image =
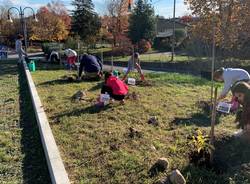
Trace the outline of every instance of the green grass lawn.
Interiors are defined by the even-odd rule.
[[[188,156],[190,149],[188,137],[198,128],[208,133],[210,129],[210,117],[195,105],[199,100],[210,100],[210,89],[209,82],[203,79],[187,75],[172,73],[163,74],[157,73],[146,74],[146,78],[150,80],[153,86],[130,86],[129,92],[136,92],[139,96],[139,101],[127,100],[123,106],[118,103],[112,104],[103,109],[99,109],[94,106],[95,99],[100,92],[101,82],[91,82],[69,83],[61,78],[69,73],[61,69],[46,70],[40,69],[32,74],[49,120],[57,143],[71,180],[73,183],[90,184],[110,183],[115,184],[128,184],[135,183],[150,184],[166,175],[172,168],[178,168],[184,175],[188,183],[192,184],[237,183],[250,183],[240,172],[240,165],[245,162],[250,162],[250,146],[230,137],[236,129],[233,116],[221,116],[215,130],[217,140],[216,145],[216,158],[222,162],[224,173],[219,175],[212,171],[195,167],[189,164]],[[167,157],[170,162],[170,169],[166,172],[150,178],[147,172],[155,161],[161,157]],[[71,97],[77,90],[86,90],[88,101],[75,102],[71,101]],[[137,129],[142,136],[132,138],[128,135],[130,127]],[[159,126],[154,126],[146,123],[151,116],[156,116],[159,121]],[[136,74],[130,74],[138,78]]]
[[[18,68],[15,61],[4,61],[0,60],[0,84],[1,88],[0,93],[0,184],[18,184],[22,183],[33,184],[39,184],[50,183],[49,176],[45,159],[35,118],[24,74]]]
[[[153,53],[147,54],[141,54],[140,57],[140,61],[147,62],[169,62],[171,59],[171,55],[170,55],[163,53]],[[176,55],[174,59],[175,62],[187,62],[191,60],[195,60],[195,57],[182,56]],[[127,62],[130,58],[130,56],[126,56],[124,57],[121,56],[117,57],[113,57],[114,62],[115,61],[123,61]],[[111,57],[105,57],[104,60],[107,61],[111,61],[112,59]]]

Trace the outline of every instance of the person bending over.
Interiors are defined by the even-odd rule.
[[[114,99],[114,100],[121,101],[122,105],[124,102],[125,97],[128,93],[128,86],[121,80],[115,76],[110,73],[106,73],[105,76],[105,82],[101,90],[101,94],[109,93],[110,97]]]
[[[124,75],[123,80],[125,80],[130,72],[134,70],[134,65],[136,69],[140,75],[141,79],[141,80],[145,80],[144,75],[141,68],[140,63],[139,57],[139,53],[135,52],[137,53],[134,53],[134,55],[132,55],[128,62],[128,66],[127,69],[125,76]]]
[[[48,61],[53,63],[58,62],[56,63],[60,63],[60,59],[59,54],[58,52],[53,50],[50,54]]]
[[[214,75],[213,77],[215,81],[220,82],[224,82],[224,87],[219,97],[218,96],[218,100],[224,99],[227,95],[230,90],[230,89],[236,82],[241,81],[246,81],[246,82],[250,80],[250,76],[248,72],[242,69],[236,68],[222,68],[220,69],[215,71]]]
[[[78,76],[78,79],[80,79],[83,71],[84,69],[84,78],[87,79],[100,79],[102,76],[102,63],[100,58],[93,55],[84,54],[81,58],[80,60],[80,64]]]
[[[65,52],[65,54],[67,58],[67,63],[69,67],[69,69],[72,69],[75,65],[77,58],[77,52],[71,49],[66,49]]]

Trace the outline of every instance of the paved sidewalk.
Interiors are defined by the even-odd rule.
[[[28,56],[31,57],[37,56],[41,56],[45,53],[41,52],[36,52],[38,53],[28,53]],[[18,57],[18,55],[16,54],[9,54],[8,57],[8,59],[17,59]]]

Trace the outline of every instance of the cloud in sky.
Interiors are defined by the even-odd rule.
[[[167,17],[165,18],[172,17],[173,15],[173,4],[165,4],[161,3],[163,4],[157,6],[155,5],[154,4],[155,12],[156,14],[162,16]],[[181,16],[188,14],[192,13],[188,9],[187,5],[185,5],[183,1],[177,1],[176,6],[176,17]]]
[[[11,6],[19,7],[19,6],[23,7],[27,7],[28,6],[36,9],[40,7],[45,5],[45,3],[39,1],[33,0],[35,1],[21,0],[0,0],[0,4],[7,4]]]

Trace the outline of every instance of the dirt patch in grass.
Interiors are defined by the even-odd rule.
[[[66,72],[62,70],[56,70],[52,71],[38,71],[32,74],[45,108],[49,110],[47,114],[55,137],[71,180],[74,183],[137,183],[153,183],[163,176],[172,169],[177,168],[183,172],[185,177],[189,183],[202,183],[211,184],[216,182],[227,181],[230,176],[236,184],[239,178],[235,178],[231,168],[225,173],[218,176],[214,171],[199,169],[189,164],[188,154],[191,150],[187,143],[188,136],[198,127],[208,134],[209,130],[209,119],[196,104],[202,100],[208,101],[210,97],[210,89],[209,82],[202,79],[187,75],[171,74],[146,74],[146,78],[153,82],[154,86],[129,86],[129,93],[139,94],[139,100],[125,99],[125,105],[120,105],[116,103],[100,109],[95,108],[91,102],[87,103],[75,103],[70,100],[72,95],[79,90],[83,90],[88,92],[88,97],[94,99],[99,95],[100,91],[101,82],[59,83],[53,84],[49,81],[60,79]],[[231,115],[220,117],[220,123],[216,125],[216,136],[222,135],[225,136],[231,135],[235,129],[233,122],[233,117]],[[149,177],[148,171],[157,159],[162,157],[168,158],[170,163],[169,170],[153,177]],[[189,118],[196,114],[200,115],[195,119],[189,119],[189,123],[185,121],[172,122],[177,118]],[[148,124],[148,120],[156,115],[159,126],[154,126]],[[138,78],[137,74],[131,74],[130,77]]]

